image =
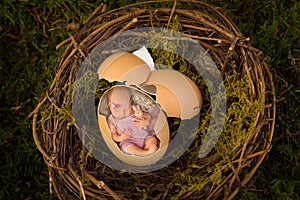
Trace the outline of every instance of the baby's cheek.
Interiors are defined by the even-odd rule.
[[[122,113],[118,110],[113,110],[112,112],[113,116],[118,116]]]

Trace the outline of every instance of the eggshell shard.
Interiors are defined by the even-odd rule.
[[[116,81],[122,82],[126,81],[128,86],[129,85],[133,85],[142,83],[146,81],[148,77],[150,72],[150,68],[149,67],[142,59],[135,55],[131,53],[125,52],[122,52],[111,55],[102,62],[97,71],[97,73],[99,77],[99,79],[105,79],[111,82]]]
[[[153,164],[160,160],[166,152],[169,142],[170,136],[169,132],[169,128],[166,117],[163,112],[159,112],[154,126],[154,130],[156,134],[156,136],[159,140],[159,146],[158,150],[153,153],[154,154],[140,156],[136,155],[131,155],[126,153],[122,151],[118,145],[112,138],[110,129],[107,120],[107,116],[101,113],[101,103],[105,97],[105,93],[101,98],[98,107],[98,121],[100,130],[104,140],[107,146],[114,155],[118,158],[125,163],[136,166],[145,166]],[[145,92],[139,91],[150,98],[147,94],[143,93]],[[138,90],[134,88],[130,89]],[[123,86],[126,87],[128,86]]]
[[[202,96],[196,84],[190,79],[186,76],[174,70],[168,69],[164,69],[162,70],[157,70],[151,72],[147,81],[142,84],[145,85],[152,85],[156,86],[156,100],[161,106],[165,111],[169,117],[175,117],[183,119],[189,119],[199,113],[202,105]]]

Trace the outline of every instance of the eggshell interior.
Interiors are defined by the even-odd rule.
[[[100,100],[98,108],[98,121],[100,130],[104,140],[106,144],[113,154],[125,163],[136,166],[144,166],[156,163],[156,162],[162,158],[166,151],[169,143],[170,136],[169,132],[169,128],[165,114],[161,111],[159,112],[157,120],[154,126],[154,130],[156,134],[156,135],[160,142],[158,150],[152,154],[143,156],[133,155],[128,154],[122,151],[117,144],[112,138],[110,129],[107,121],[107,117],[105,115],[101,114],[101,107],[100,105],[102,98],[106,96],[104,94]],[[147,94],[144,95],[146,95],[150,98]]]

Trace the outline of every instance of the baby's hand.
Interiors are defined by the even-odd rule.
[[[125,129],[121,135],[120,134],[120,138],[123,142],[124,141],[128,139],[131,138],[132,130],[130,129],[126,129],[126,131]]]
[[[147,127],[150,123],[151,119],[150,115],[147,113],[143,113],[143,117],[141,118],[135,117],[133,120],[134,124],[139,128]]]

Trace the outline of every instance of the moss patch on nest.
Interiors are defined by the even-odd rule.
[[[262,111],[260,97],[254,97],[251,90],[251,85],[250,70],[243,76],[235,72],[226,75],[224,82],[226,93],[226,97],[228,104],[223,131],[219,138],[217,143],[214,148],[219,158],[216,162],[205,165],[198,164],[199,157],[199,149],[209,128],[211,116],[211,105],[210,96],[207,85],[199,73],[197,73],[185,59],[169,51],[160,50],[159,48],[150,50],[155,63],[161,64],[165,68],[169,68],[174,69],[184,74],[196,83],[202,94],[204,103],[201,112],[201,119],[195,140],[185,156],[188,156],[190,160],[194,160],[186,169],[175,173],[173,180],[170,184],[180,187],[180,191],[175,199],[190,191],[200,190],[209,183],[220,184],[231,167],[231,160],[234,160],[236,154],[241,148],[248,137],[253,133],[259,112]],[[181,26],[176,16],[173,22],[167,25],[167,28],[178,31],[181,31]],[[194,172],[207,166],[207,176],[197,176]],[[175,40],[171,40],[163,45],[170,47],[177,48],[180,44]],[[154,43],[158,46],[160,39],[155,39]],[[158,36],[153,38],[159,38],[159,34]],[[210,168],[206,165],[211,165]],[[172,128],[172,124],[169,123]]]

